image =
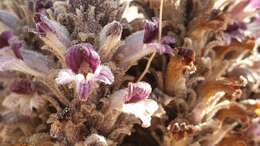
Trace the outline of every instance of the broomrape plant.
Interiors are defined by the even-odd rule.
[[[0,0],[0,7],[0,115],[0,146],[128,146],[260,146],[260,57],[259,53],[260,19],[260,0],[254,0],[80,0]]]

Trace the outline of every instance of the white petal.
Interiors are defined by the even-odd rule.
[[[142,126],[145,127],[149,127],[151,124],[151,117],[159,107],[156,101],[155,101],[151,99],[147,99],[134,103],[124,104],[122,108],[122,111],[126,113],[132,114],[139,118],[142,122]]]
[[[114,81],[114,76],[110,68],[106,66],[101,65],[99,66],[98,66],[94,74],[95,74],[95,80],[102,82],[106,84],[111,85]]]
[[[72,71],[73,70],[68,69],[64,69],[60,71],[57,78],[55,80],[57,84],[63,84],[61,85],[67,84],[75,80],[76,76]]]
[[[77,74],[75,77],[75,81],[78,83],[84,80],[85,80],[85,76],[82,74]]]

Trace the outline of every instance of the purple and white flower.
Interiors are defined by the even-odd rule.
[[[100,57],[98,53],[96,52],[91,44],[87,43],[84,44],[78,44],[71,47],[66,54],[65,59],[66,63],[71,70],[76,73],[78,73],[80,68],[84,63],[88,63],[88,64],[92,70],[94,72],[101,63]]]
[[[105,84],[110,85],[114,82],[114,76],[110,68],[101,64],[100,58],[97,52],[96,52],[91,44],[85,43],[87,44],[81,44],[75,45],[70,48],[66,54],[66,63],[69,68],[70,69],[63,69],[60,71],[56,80],[57,83],[62,85],[67,84],[74,82],[76,86],[76,91],[81,101],[86,101],[94,89],[98,86],[97,82],[100,82]]]
[[[135,102],[143,100],[149,97],[150,94],[152,90],[150,84],[149,84],[145,82],[140,82],[136,83],[129,83],[128,86],[128,94],[125,99],[126,102]]]
[[[151,116],[157,111],[159,107],[156,101],[149,99],[152,90],[151,85],[145,82],[139,82],[137,83],[129,83],[128,88],[122,89],[118,91],[111,95],[110,100],[111,98],[111,107],[115,110],[134,115],[142,121],[142,126],[145,127],[149,127],[151,123]]]

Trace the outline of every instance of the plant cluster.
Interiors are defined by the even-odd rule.
[[[113,0],[0,0],[0,7],[0,114],[0,146],[137,146],[260,146],[260,51],[259,47],[260,29],[260,0],[133,0],[129,1]],[[123,16],[133,7],[137,9],[141,16],[131,20]]]

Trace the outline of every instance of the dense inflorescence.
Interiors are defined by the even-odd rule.
[[[260,27],[260,0],[254,0],[80,0],[0,0],[0,7],[0,108],[0,146],[141,146],[260,146],[260,53],[259,49]]]

